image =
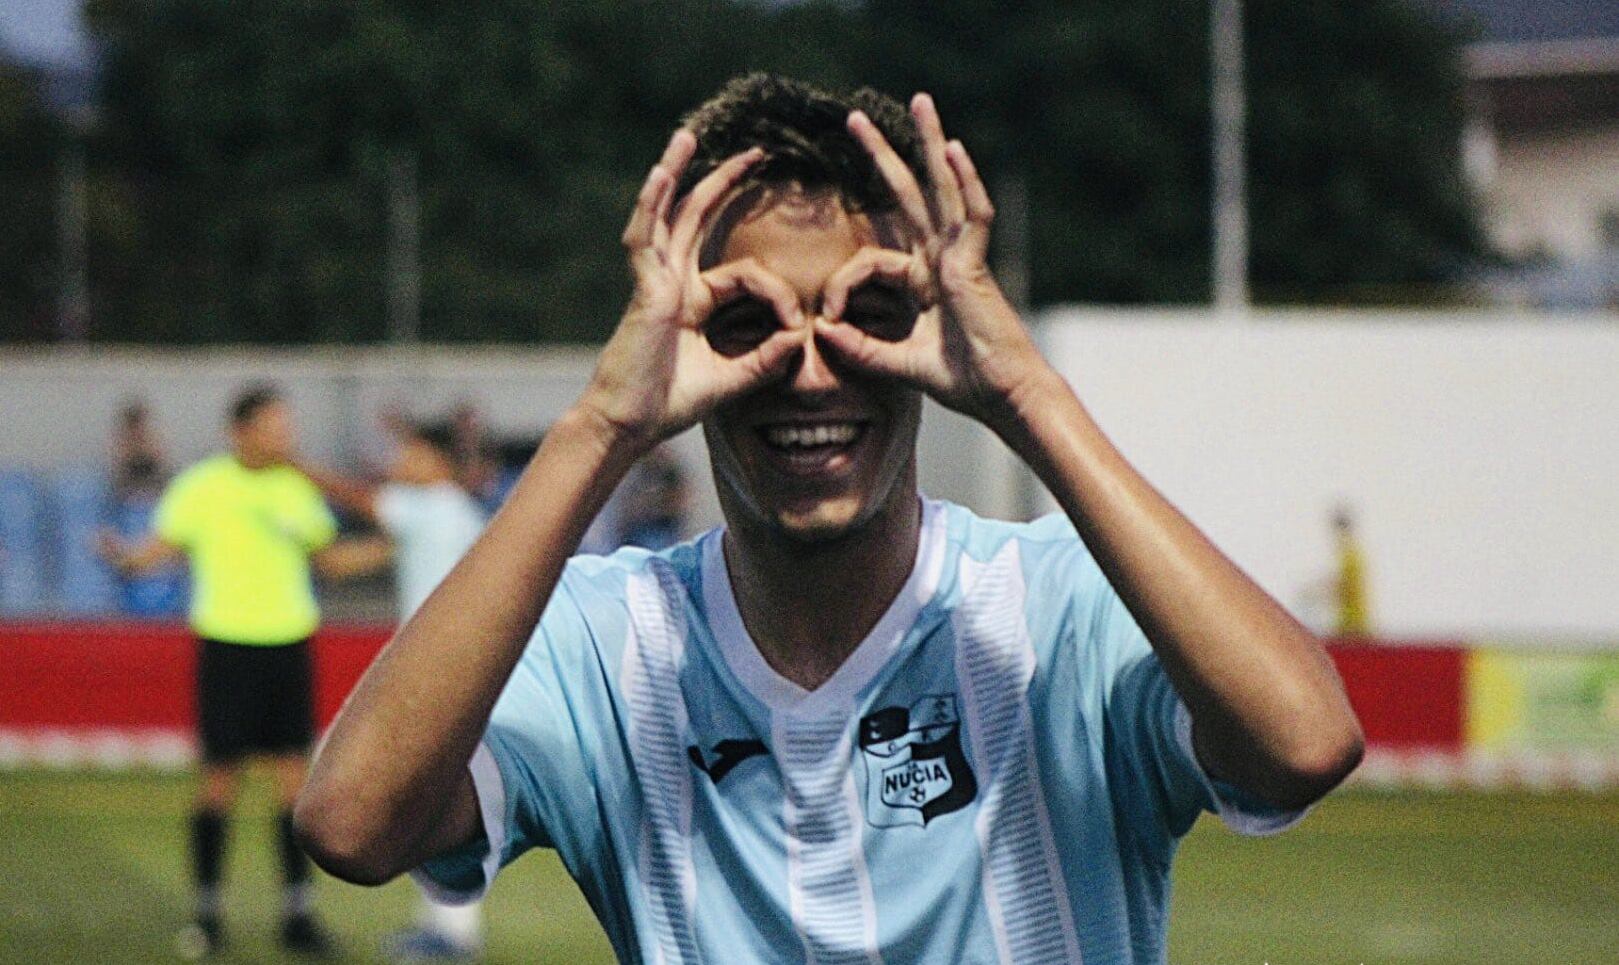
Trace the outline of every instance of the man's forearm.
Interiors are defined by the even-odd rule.
[[[102,554],[114,568],[127,578],[138,578],[165,567],[176,564],[183,558],[183,551],[156,536],[150,536],[132,548],[123,546],[115,537],[109,536],[103,539]]]
[[[1143,478],[1113,446],[1069,388],[1052,372],[998,430],[1048,486],[1147,636],[1192,715],[1199,759],[1218,776],[1278,805],[1297,806],[1315,800],[1336,784],[1359,761],[1361,734],[1332,663],[1316,639],[1213,544]]]
[[[341,539],[315,554],[312,559],[316,572],[324,579],[339,581],[370,574],[382,569],[391,562],[393,555],[393,544],[388,538],[380,536],[368,537],[353,537]]]
[[[361,480],[346,477],[312,464],[300,461],[297,466],[330,500],[346,510],[372,520],[376,517],[377,487]]]
[[[372,664],[341,711],[315,761],[299,806],[299,827],[312,850],[332,865],[361,868],[356,877],[387,876],[452,843],[434,839],[492,710],[584,530],[632,460],[603,428],[581,414],[568,414],[550,432],[503,509],[491,521],[484,534]]]

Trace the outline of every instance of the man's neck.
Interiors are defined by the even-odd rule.
[[[248,453],[240,448],[232,448],[231,453],[232,457],[244,468],[251,471],[255,471],[267,468],[275,464],[274,460],[255,454]]]
[[[887,610],[909,578],[919,552],[921,507],[912,487],[903,498],[892,499],[870,522],[840,539],[825,543],[805,543],[734,527],[727,530],[724,546],[732,588],[743,622],[765,661],[780,675],[808,690],[815,690],[836,672]]]

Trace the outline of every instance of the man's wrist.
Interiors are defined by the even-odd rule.
[[[553,424],[548,434],[570,444],[582,447],[593,454],[598,464],[606,471],[620,470],[625,471],[653,447],[653,443],[629,431],[594,407],[581,401],[564,412]]]
[[[1085,427],[1094,427],[1083,405],[1067,382],[1054,370],[1047,367],[1021,383],[1003,399],[1000,415],[993,421],[985,422],[1019,459],[1043,477],[1049,470],[1059,449],[1073,446],[1088,437]]]
[[[1010,445],[1014,438],[1028,434],[1041,418],[1049,414],[1054,402],[1073,399],[1072,390],[1056,371],[1037,353],[1024,373],[1010,382],[1009,387],[995,393],[992,401],[983,411],[980,420]]]

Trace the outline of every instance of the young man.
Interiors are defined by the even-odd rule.
[[[181,951],[192,958],[220,949],[224,940],[219,886],[228,821],[246,758],[262,754],[272,761],[282,810],[277,823],[285,887],[281,937],[287,949],[314,954],[330,951],[330,943],[311,911],[310,867],[293,838],[291,808],[303,781],[313,730],[312,679],[308,640],[320,623],[311,584],[310,562],[334,577],[352,572],[356,546],[336,539],[337,526],[314,485],[289,464],[297,444],[290,408],[274,387],[256,386],[242,393],[229,407],[230,452],[206,459],[180,474],[163,493],[154,513],[152,534],[133,548],[108,537],[103,552],[124,573],[139,574],[188,558],[192,582],[191,625],[198,639],[197,700],[201,771],[190,834],[196,893],[195,920],[181,936]]]
[[[384,484],[377,486],[304,465],[303,470],[335,503],[376,523],[387,537],[378,564],[391,557],[395,567],[398,607],[401,624],[411,616],[476,540],[486,522],[477,501],[459,484],[459,462],[454,429],[449,425],[402,422],[396,428],[400,446]],[[416,926],[390,937],[384,948],[389,958],[402,961],[446,960],[474,958],[483,944],[480,904],[448,905],[424,895]]]
[[[1358,761],[1362,738],[1332,666],[1317,642],[1132,470],[1037,350],[985,266],[992,207],[965,148],[945,139],[931,99],[919,94],[910,111],[870,91],[839,99],[785,80],[755,75],[733,83],[677,131],[643,187],[624,235],[637,288],[583,398],[552,430],[505,509],[363,678],[317,759],[297,814],[303,839],[324,866],[352,881],[379,883],[408,868],[445,894],[479,895],[498,868],[533,846],[557,848],[625,961],[1154,962],[1164,960],[1171,856],[1200,810],[1214,809],[1242,831],[1277,831],[1333,787]],[[665,553],[566,560],[588,519],[637,455],[696,421],[703,424],[727,526]],[[1046,482],[1066,513],[1023,526],[992,521],[917,496],[915,447],[922,391],[992,427]]]

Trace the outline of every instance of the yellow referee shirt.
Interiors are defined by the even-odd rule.
[[[154,529],[160,538],[188,553],[192,576],[191,626],[200,637],[234,643],[268,645],[293,643],[312,635],[320,619],[311,583],[309,556],[336,539],[336,523],[313,482],[289,465],[256,470],[246,469],[230,454],[208,458],[180,474],[168,487],[155,510]]]

